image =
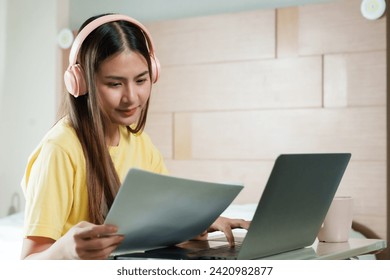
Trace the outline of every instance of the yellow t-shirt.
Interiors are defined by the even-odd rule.
[[[36,236],[47,237],[57,240],[62,236],[73,226],[81,221],[88,221],[88,196],[86,184],[86,164],[81,145],[74,130],[69,124],[66,119],[62,119],[49,131],[29,158],[25,173],[21,184],[26,199],[24,236]],[[124,126],[120,128],[120,141],[118,146],[108,148],[115,167],[121,181],[123,180],[129,168],[134,167],[166,175],[167,171],[162,156],[153,144],[147,134],[133,135]]]

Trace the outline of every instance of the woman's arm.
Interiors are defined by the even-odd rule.
[[[34,236],[30,236],[24,239],[22,249],[21,259],[26,259],[81,259],[107,259],[112,252],[120,243],[125,238],[121,235],[116,234],[118,228],[108,225],[96,225],[86,222],[81,222],[69,230],[66,234],[56,241],[50,238]]]

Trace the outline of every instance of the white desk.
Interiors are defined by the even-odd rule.
[[[351,238],[348,242],[338,243],[326,243],[315,241],[313,245],[308,247],[266,257],[259,259],[268,260],[337,260],[354,259],[359,256],[369,254],[375,254],[386,248],[387,245],[385,240],[375,239]],[[188,241],[177,245],[182,249],[196,248],[199,249],[220,246],[221,242],[226,243],[223,236],[215,236],[207,241]],[[119,259],[151,259],[155,258],[180,259],[180,257],[185,257],[186,255],[179,251],[172,251],[169,253],[165,252],[165,257],[161,254],[150,254],[136,253],[132,255],[122,256],[116,257]],[[234,235],[240,239],[241,235],[237,236],[236,234]]]
[[[348,242],[338,243],[325,243],[316,241],[312,246],[301,249],[279,254],[267,257],[261,259],[282,260],[331,260],[352,259],[358,256],[369,254],[373,254],[377,253],[386,248],[387,244],[386,240],[375,239],[371,239],[351,238]]]
[[[315,241],[313,245],[305,248],[292,251],[271,256],[262,258],[262,259],[279,260],[332,260],[353,259],[362,255],[373,254],[377,253],[386,248],[387,244],[385,240],[359,238],[351,237],[348,242],[340,243],[326,243]],[[254,204],[247,204],[245,205],[231,205],[223,214],[223,216],[234,218],[240,217],[251,221],[256,205]],[[226,240],[223,234],[218,232],[209,234],[209,245],[212,246],[213,241],[220,239],[218,241]],[[234,232],[235,237],[241,238],[245,237],[246,231],[237,228]]]

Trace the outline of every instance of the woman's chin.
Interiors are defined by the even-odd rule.
[[[136,123],[137,122],[137,118],[131,117],[120,117],[122,118],[118,118],[114,121],[112,121],[116,124],[124,126],[130,126]]]

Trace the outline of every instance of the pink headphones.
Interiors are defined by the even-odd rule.
[[[130,22],[140,28],[144,35],[148,47],[151,60],[152,80],[153,83],[157,82],[160,72],[160,64],[154,52],[154,46],[150,34],[142,24],[133,18],[124,15],[116,14],[99,17],[88,24],[79,32],[79,33],[75,39],[72,46],[69,57],[69,65],[64,74],[64,80],[66,88],[70,94],[76,97],[86,94],[88,90],[85,79],[83,70],[80,64],[76,63],[79,50],[84,40],[93,30],[106,23],[121,20]]]

